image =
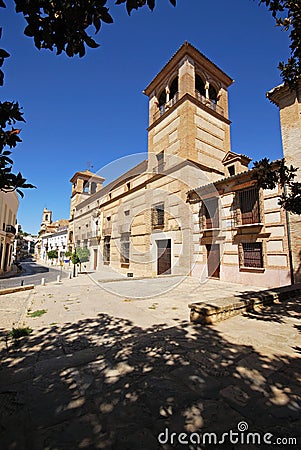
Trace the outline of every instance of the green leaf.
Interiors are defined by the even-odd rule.
[[[5,58],[10,57],[10,54],[6,51],[4,49],[0,49],[0,58]]]
[[[87,35],[86,35],[84,39],[85,39],[86,44],[91,48],[95,48],[99,47],[99,44],[95,42],[92,38]]]

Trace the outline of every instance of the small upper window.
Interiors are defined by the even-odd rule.
[[[96,184],[97,183],[93,182],[91,184],[91,194],[94,194],[96,191]]]
[[[230,176],[236,175],[235,174],[235,167],[236,166],[232,165],[228,167],[228,171]]]
[[[84,181],[83,188],[83,192],[85,193],[89,193],[89,183],[88,181]]]

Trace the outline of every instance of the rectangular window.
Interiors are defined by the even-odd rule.
[[[218,203],[218,199],[217,197],[214,197],[204,200],[204,208],[206,223],[206,229],[219,228],[219,214]]]
[[[229,175],[231,176],[235,175],[235,167],[236,166],[232,165],[228,167]]]
[[[123,267],[127,267],[129,266],[130,250],[130,233],[126,232],[128,233],[123,233],[121,236],[121,247],[120,252],[121,250],[120,256],[120,260],[122,268]]]
[[[257,242],[255,243],[242,243],[243,253],[243,266],[246,267],[263,268],[263,263],[262,244],[261,242]]]
[[[152,207],[152,228],[155,229],[163,229],[164,227],[164,204],[162,203],[159,204]]]
[[[103,261],[105,265],[109,265],[110,263],[110,236],[106,236],[104,237],[103,252]]]
[[[259,192],[257,187],[253,187],[239,192],[239,199],[241,214],[242,221],[242,225],[260,223],[259,204]]]

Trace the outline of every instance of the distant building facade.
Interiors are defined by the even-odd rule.
[[[123,274],[146,276],[154,276],[167,274],[196,276],[201,280],[210,277],[245,284],[267,287],[290,284],[292,271],[290,254],[294,245],[300,251],[300,242],[290,235],[287,216],[277,203],[281,192],[278,188],[273,191],[258,189],[248,166],[251,160],[247,156],[232,151],[230,145],[230,122],[228,114],[228,89],[233,80],[191,45],[185,42],[144,91],[149,99],[148,158],[103,188],[103,177],[87,172],[78,172],[71,178],[72,186],[68,243],[69,248],[87,247],[90,252],[90,269],[99,270],[109,267]]]
[[[37,242],[35,246],[35,255],[38,260],[45,262],[49,261],[48,260],[47,252],[51,250],[56,250],[58,254],[57,263],[64,260],[67,249],[67,242],[69,221],[66,219],[61,219],[57,221],[53,222],[52,219],[52,211],[44,208],[42,216],[42,220],[41,224],[38,238]]]
[[[14,259],[16,262],[23,258],[30,256],[33,256],[35,252],[35,246],[38,239],[37,236],[32,235],[28,233],[22,231],[22,228],[20,224],[16,224],[16,234],[14,244]]]
[[[0,274],[11,271],[11,264],[12,266],[14,240],[16,232],[16,220],[19,203],[18,197],[15,191],[11,192],[4,192],[0,191],[0,259]]]

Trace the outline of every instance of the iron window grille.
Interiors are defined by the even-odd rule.
[[[254,243],[242,243],[243,255],[243,267],[263,268],[263,260],[262,243],[260,242],[256,242]]]
[[[164,228],[164,205],[163,203],[153,206],[152,209],[152,228],[155,229],[160,229]]]
[[[241,215],[241,224],[244,225],[260,223],[259,197],[259,191],[257,187],[253,187],[239,192],[239,200]]]

